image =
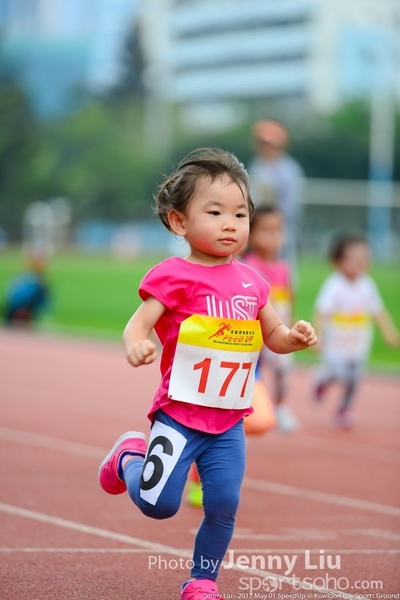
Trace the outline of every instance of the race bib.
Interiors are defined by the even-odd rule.
[[[329,341],[332,351],[342,354],[344,353],[356,357],[361,357],[368,353],[371,342],[372,329],[371,328],[371,322],[368,316],[363,314],[351,315],[345,315],[337,313],[332,316],[330,335]]]
[[[259,321],[227,319],[200,315],[193,315],[181,323],[169,386],[169,397],[174,400],[204,406],[228,409],[242,409],[251,406],[254,384],[254,371],[263,342]]]

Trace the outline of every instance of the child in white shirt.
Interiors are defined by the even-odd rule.
[[[315,305],[316,312],[315,323],[319,341],[317,349],[320,353],[322,361],[316,377],[315,398],[317,402],[322,401],[326,388],[334,381],[343,382],[344,394],[336,415],[336,421],[339,426],[347,428],[353,425],[354,419],[351,409],[353,404],[354,396],[371,349],[373,336],[373,320],[377,324],[387,344],[396,347],[399,343],[399,333],[385,307],[378,289],[374,281],[367,273],[369,265],[369,250],[365,237],[358,234],[342,234],[334,240],[330,252],[330,258],[335,270],[324,282],[318,294]]]

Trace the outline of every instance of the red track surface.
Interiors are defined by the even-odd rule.
[[[202,511],[183,505],[177,516],[164,522],[152,521],[141,514],[125,495],[111,498],[100,489],[97,479],[98,465],[118,435],[129,429],[148,431],[146,411],[158,380],[157,365],[134,370],[127,365],[119,346],[4,332],[0,333],[1,486],[0,491],[0,598],[6,600],[155,600],[178,600],[180,583],[188,578],[186,563],[190,560],[194,536]],[[222,568],[218,582],[224,598],[328,598],[330,593],[306,587],[314,579],[316,586],[335,589],[335,579],[345,592],[357,598],[377,598],[400,593],[399,469],[400,379],[368,375],[358,396],[358,425],[352,432],[335,431],[330,422],[335,405],[334,392],[318,410],[310,402],[311,372],[299,371],[293,374],[291,403],[304,426],[291,437],[274,432],[262,438],[248,438],[248,466],[233,544],[234,568]],[[265,580],[270,574],[280,577],[286,573],[288,580]],[[326,561],[322,568],[308,568],[317,565],[321,557]],[[290,571],[284,559],[296,562]],[[253,597],[248,589],[252,582]]]

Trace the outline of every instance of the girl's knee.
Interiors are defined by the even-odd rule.
[[[217,520],[221,518],[234,519],[238,510],[240,498],[239,494],[232,493],[232,494],[217,493],[209,498],[204,494],[204,511],[206,518],[217,519]]]
[[[144,515],[154,519],[160,520],[167,519],[172,517],[178,512],[179,508],[179,504],[168,502],[157,502],[154,506],[146,502],[142,502],[139,507],[141,511]]]

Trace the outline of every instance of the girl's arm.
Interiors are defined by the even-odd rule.
[[[324,336],[324,332],[326,325],[327,320],[327,316],[322,314],[318,311],[315,311],[313,319],[314,324],[314,328],[316,336],[317,336],[318,342],[314,349],[318,355],[320,353],[322,348]]]
[[[398,347],[400,339],[399,333],[386,308],[383,308],[377,316],[376,314],[375,320],[379,328],[384,339],[387,344],[394,347]]]
[[[135,367],[145,364],[149,364],[155,361],[157,357],[156,349],[156,345],[149,337],[151,331],[165,310],[165,305],[155,298],[151,296],[142,303],[126,325],[123,335],[123,341],[128,361]]]
[[[291,329],[282,324],[274,310],[269,300],[259,312],[264,343],[272,351],[279,354],[283,354],[305,349],[316,344],[317,340],[314,330],[310,323],[302,320],[297,322]]]

